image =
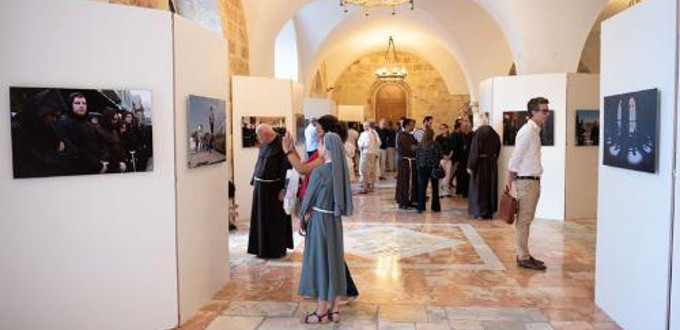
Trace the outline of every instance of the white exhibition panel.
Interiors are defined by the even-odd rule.
[[[226,102],[225,112],[227,135],[230,127],[229,104],[228,47],[225,39],[211,31],[207,30],[184,18],[174,15],[175,52],[175,138],[177,189],[177,226],[180,323],[184,323],[225,285],[229,278],[228,251],[228,181],[231,176],[228,161],[216,164],[189,169],[187,153],[189,136],[188,127],[187,103],[190,95],[221,99]]]
[[[489,114],[489,123],[493,124],[495,119],[492,112],[493,106],[493,79],[489,79],[482,81],[479,85],[479,94],[478,107],[477,111],[481,114],[488,112]],[[473,124],[475,129],[481,126],[481,122],[477,119]]]
[[[593,219],[597,218],[598,147],[594,146],[576,146],[576,110],[599,110],[599,75],[589,74],[569,74],[567,87],[566,152],[566,198],[565,202],[566,210],[565,219]]]
[[[502,138],[503,134],[503,112],[510,111],[526,111],[527,104],[530,99],[539,96],[547,97],[550,102],[550,109],[554,111],[555,119],[554,146],[542,147],[542,157],[543,173],[541,183],[541,194],[535,218],[557,220],[564,220],[565,212],[565,164],[566,96],[567,74],[545,74],[543,75],[534,75],[499,77],[493,78],[492,105],[492,125]],[[499,172],[499,183],[502,187],[507,173],[508,161],[515,147],[509,146],[503,146],[498,162]]]
[[[335,103],[332,99],[312,98],[308,98],[304,100],[304,112],[305,118],[313,118],[311,117],[319,118],[326,115],[334,115]]]
[[[177,326],[177,272],[175,226],[175,170],[173,130],[173,88],[171,15],[166,12],[86,1],[2,0],[0,4],[0,47],[3,59],[0,63],[0,101],[3,118],[0,123],[0,207],[2,214],[0,221],[0,329],[165,329]],[[111,88],[147,89],[152,91],[154,170],[148,173],[97,175],[13,180],[9,113],[9,86],[40,87]]]
[[[292,82],[288,80],[277,80],[265,77],[233,76],[232,82],[233,115],[232,119],[234,164],[234,182],[236,186],[236,202],[239,206],[239,219],[250,219],[251,214],[253,191],[250,183],[259,152],[259,148],[243,148],[241,122],[242,116],[255,116],[286,117],[286,130],[293,132],[294,123],[293,108]]]
[[[338,105],[338,118],[342,121],[362,122],[366,120],[365,115],[365,107],[362,105]]]
[[[658,145],[658,165],[656,174],[639,172],[600,165],[599,171],[599,187],[596,280],[595,297],[596,303],[615,321],[624,328],[633,330],[666,329],[668,309],[672,215],[674,136],[676,81],[677,64],[676,59],[677,43],[676,0],[647,0],[602,23],[602,42],[601,93],[603,97],[653,88],[659,88]],[[602,165],[602,154],[598,161]]]

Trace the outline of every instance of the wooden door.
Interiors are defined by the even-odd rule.
[[[377,92],[375,101],[376,103],[376,120],[385,119],[395,122],[400,118],[406,116],[407,108],[407,96],[405,90],[395,83],[386,83],[381,86]]]

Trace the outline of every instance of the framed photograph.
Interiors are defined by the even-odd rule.
[[[241,118],[242,140],[242,144],[243,148],[250,148],[259,147],[259,142],[257,141],[256,130],[257,126],[261,124],[268,124],[272,126],[275,132],[282,136],[286,134],[286,123],[285,117],[273,117],[251,116],[244,116]]]
[[[54,88],[10,87],[10,111],[12,146],[13,178],[25,178],[120,173],[145,172],[153,171],[152,110],[152,92],[147,90],[133,90]]]
[[[599,110],[577,110],[576,115],[575,136],[576,146],[599,146],[599,135],[600,131],[599,120]]]
[[[656,173],[656,162],[658,143],[658,89],[652,89],[629,93],[604,97],[604,136],[603,161],[604,165],[652,173]]]
[[[514,146],[517,133],[520,129],[528,120],[527,111],[508,111],[503,113],[503,146]],[[550,110],[550,114],[547,120],[543,126],[540,133],[541,137],[542,146],[554,146],[554,110]]]
[[[224,100],[198,96],[190,95],[187,104],[188,146],[188,164],[189,168],[194,168],[202,166],[226,162],[226,103]]]

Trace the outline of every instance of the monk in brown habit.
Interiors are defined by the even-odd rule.
[[[285,256],[287,249],[293,249],[292,221],[290,216],[285,214],[283,207],[283,192],[287,170],[291,168],[282,147],[282,138],[269,125],[261,124],[256,129],[257,140],[261,143],[259,155],[251,183],[253,187],[253,198],[248,248],[248,253],[256,255],[261,258],[279,258]]]
[[[482,125],[473,133],[467,166],[468,172],[470,175],[470,181],[468,207],[468,211],[469,215],[476,218],[491,219],[497,210],[498,200],[498,169],[497,162],[501,147],[500,137],[488,123],[488,119],[482,117]]]
[[[417,167],[415,163],[415,150],[417,146],[417,142],[412,133],[415,123],[412,119],[405,119],[404,124],[403,131],[398,134],[397,143],[397,147],[399,154],[402,158],[399,162],[398,171],[396,193],[395,197],[400,209],[406,209],[415,207],[417,196]]]

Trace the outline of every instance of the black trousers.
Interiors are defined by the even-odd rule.
[[[418,179],[417,183],[418,187],[418,194],[417,198],[418,204],[418,211],[425,211],[426,194],[428,182],[431,182],[433,195],[432,194],[431,210],[437,212],[441,210],[440,204],[439,193],[439,179],[434,179],[431,175],[433,167],[427,166],[429,167],[418,167]]]

